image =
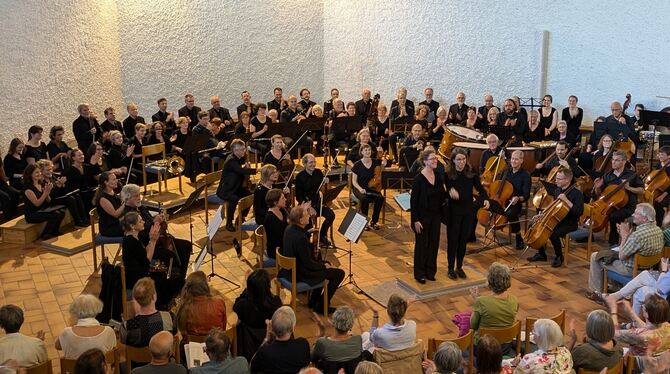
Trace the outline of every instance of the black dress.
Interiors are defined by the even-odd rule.
[[[66,183],[66,192],[69,193],[76,190],[80,190],[76,196],[81,198],[86,214],[92,209],[93,205],[92,201],[94,193],[94,188],[89,184],[91,178],[85,174],[87,170],[85,166],[83,172],[75,166],[69,166],[62,174],[67,178]]]
[[[40,199],[44,190],[40,190],[33,185],[31,185],[26,187],[24,192],[25,216],[26,221],[30,223],[36,223],[47,222],[45,227],[41,235],[42,239],[60,235],[59,229],[61,221],[62,221],[65,215],[65,211],[63,207],[50,206],[50,198],[48,198],[39,206],[34,205],[26,195],[26,191],[30,190],[34,193],[36,198]]]
[[[268,213],[268,208],[267,204],[265,200],[267,193],[270,189],[259,183],[254,191],[253,207],[255,216],[255,222],[260,225],[265,222],[265,218]]]
[[[540,126],[546,129],[550,128],[552,124],[554,115],[556,113],[556,109],[553,107],[551,107],[551,112],[549,116],[545,117],[543,116],[543,112],[542,108],[540,108],[539,113],[539,120]],[[555,129],[552,131],[556,131]]]
[[[54,157],[60,153],[67,153],[71,151],[71,149],[65,142],[61,142],[60,145],[56,144],[54,141],[50,141],[46,148],[49,160]],[[55,169],[60,171],[67,169],[70,165],[70,160],[66,157],[61,157],[58,161],[54,163]],[[86,154],[87,150],[80,150]]]
[[[249,362],[266,336],[266,327],[265,320],[270,319],[276,310],[282,306],[282,300],[277,296],[272,295],[270,299],[259,301],[251,299],[246,288],[237,298],[233,306],[233,310],[237,315],[239,319],[237,326],[237,355],[246,357]]]
[[[119,218],[109,215],[102,207],[99,201],[96,207],[99,218],[99,231],[101,235],[111,237],[121,237],[124,233],[119,222]],[[121,200],[115,195],[111,195],[103,191],[100,200],[107,199],[112,205],[115,210],[119,208],[122,204]]]
[[[125,268],[126,288],[128,289],[132,289],[138,280],[149,275],[150,261],[147,257],[145,247],[141,241],[131,235],[127,235],[123,237],[122,252],[122,260]]]
[[[47,158],[47,148],[45,143],[41,142],[38,147],[34,147],[26,143],[25,146],[25,159],[32,158],[36,161]]]
[[[27,162],[24,157],[18,159],[13,156],[8,154],[4,157],[3,162],[3,167],[6,175],[9,180],[9,184],[16,189],[23,190],[22,176],[24,171],[27,166]]]
[[[578,107],[577,110],[578,110],[577,114],[574,118],[570,115],[570,111],[568,107],[563,109],[561,119],[565,121],[567,125],[569,134],[570,132],[574,137],[579,137],[580,133],[580,129],[583,118],[583,109]]]
[[[284,231],[288,225],[287,221],[288,213],[285,209],[281,209],[282,217],[281,219],[272,212],[268,211],[263,222],[266,235],[266,252],[268,257],[274,259],[276,258],[276,252],[278,248],[281,254],[282,252]]]
[[[370,167],[368,168],[364,165],[362,160],[357,161],[352,168],[352,172],[357,176],[357,184],[364,189],[366,193],[362,193],[355,188],[352,188],[354,194],[359,201],[361,213],[367,216],[368,214],[370,202],[374,202],[373,214],[371,218],[371,223],[375,224],[378,222],[381,209],[384,203],[384,197],[377,192],[370,189],[369,187],[369,183],[374,177],[375,168],[381,165],[380,161],[372,158]]]
[[[420,280],[427,278],[434,279],[437,269],[437,256],[440,239],[441,218],[441,213],[442,203],[445,199],[445,192],[444,181],[440,173],[435,172],[434,184],[431,184],[421,171],[415,178],[412,187],[410,201],[411,223],[412,229],[415,233],[414,264],[414,275],[415,279]],[[420,222],[423,227],[420,233],[416,232],[415,222]]]

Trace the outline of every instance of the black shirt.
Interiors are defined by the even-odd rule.
[[[386,130],[388,129],[389,125],[389,117],[387,117],[385,121],[383,123],[379,121],[379,117],[375,117],[374,123],[375,129],[374,127],[374,132],[371,134],[373,138],[373,140],[377,141],[382,137],[388,137],[388,134],[386,134]]]
[[[41,141],[38,147],[34,147],[26,143],[25,146],[25,159],[32,158],[36,161],[43,159],[47,159],[47,146]]]
[[[529,173],[521,167],[519,169],[516,173],[510,166],[507,176],[507,180],[512,184],[514,192],[512,196],[516,196],[523,197],[524,201],[526,201],[530,198],[531,184],[531,178]],[[500,178],[503,176],[501,174]]]
[[[545,117],[543,116],[543,112],[542,108],[540,108],[539,113],[539,120],[540,126],[544,127],[545,129],[549,129],[551,126],[553,121],[553,117],[556,111],[556,109],[552,107],[551,106],[551,111],[549,116]]]
[[[323,172],[319,169],[315,169],[311,175],[304,170],[297,174],[295,182],[296,188],[295,195],[296,193],[296,200],[301,203],[307,200],[312,202],[312,206],[317,206],[319,201],[318,189],[324,178]]]
[[[99,223],[100,233],[105,236],[114,236],[119,234],[120,226],[119,218],[109,215],[102,207],[98,201],[96,208],[99,218]],[[111,195],[106,193],[107,192],[103,192],[99,200],[106,199],[112,204],[114,210],[117,210],[122,204],[120,198],[115,195]]]
[[[271,164],[279,168],[281,163],[281,159],[283,158],[286,153],[283,150],[279,159],[277,159],[269,150],[264,157],[263,162],[264,166],[266,164]],[[288,158],[286,160],[290,160],[292,164],[294,162]]]
[[[360,119],[361,123],[366,123],[367,119],[367,117],[371,109],[373,100],[371,99],[370,99],[366,102],[362,99],[355,102],[356,113]]]
[[[310,349],[309,342],[303,337],[282,341],[276,340],[269,344],[261,345],[252,359],[250,363],[250,372],[254,373],[275,374],[294,374],[298,372],[303,368],[309,365],[310,361]]]
[[[241,322],[252,328],[266,328],[265,319],[271,319],[275,311],[283,305],[281,300],[278,296],[272,295],[267,296],[271,298],[264,302],[249,299],[250,298],[247,290],[245,289],[236,299],[232,309],[237,315]]]
[[[242,112],[246,112],[252,117],[256,115],[255,107],[252,103],[248,104],[251,106],[247,107],[247,105],[243,103],[237,107],[236,110],[238,118],[238,120]]]
[[[393,121],[397,120],[400,116],[400,112],[399,103],[397,100],[393,100],[391,105],[390,116]],[[406,100],[405,103],[406,117],[413,118],[415,112],[414,103],[410,100]]]
[[[281,254],[282,253],[284,233],[288,225],[287,221],[288,213],[285,209],[281,209],[283,217],[281,219],[273,213],[268,211],[263,221],[261,221],[265,228],[266,238],[266,247],[267,257],[275,259],[276,257],[276,252],[278,248]]]
[[[280,103],[273,99],[272,101],[267,102],[267,108],[268,112],[273,109],[277,111],[278,114],[282,114],[281,113],[287,106],[288,105],[286,101],[282,99],[282,102]]]
[[[258,225],[262,225],[265,220],[266,215],[268,214],[268,206],[265,200],[267,193],[270,189],[266,187],[262,184],[258,183],[254,191],[253,208],[255,216],[255,220]]]
[[[131,158],[126,156],[126,152],[122,148],[122,146],[118,145],[112,145],[105,160],[108,169],[120,168],[124,166],[129,168]]]
[[[132,288],[139,279],[149,275],[150,260],[147,257],[146,249],[143,243],[138,239],[130,235],[126,235],[123,239],[122,250],[122,258],[125,269],[126,281],[126,286]]]
[[[362,157],[360,154],[361,143],[356,143],[349,151],[347,155],[346,160],[351,162],[354,163],[358,162]],[[367,144],[370,145],[371,149],[371,157],[372,159],[376,159],[377,155],[377,147],[374,143],[370,142]]]
[[[434,116],[436,116],[436,112],[439,107],[440,103],[432,99],[430,103],[429,103],[425,100],[421,102],[420,101],[419,105],[425,105],[429,107],[431,114],[432,112]]]
[[[88,183],[90,179],[85,175],[86,171],[85,167],[83,172],[74,166],[69,166],[62,174],[67,178],[65,188],[66,186],[66,192],[68,193],[78,189],[81,191],[87,191],[90,187]]]
[[[572,156],[568,155],[564,160],[567,161],[575,177],[579,177],[581,174],[581,170],[578,166],[576,160]],[[550,159],[550,160],[546,162],[542,170],[545,174],[550,172],[553,168],[559,165],[559,159],[556,155]]]
[[[143,117],[139,116],[138,115],[135,119],[130,116],[128,116],[123,122],[123,132],[126,138],[130,139],[134,137],[135,135],[135,126],[139,123],[146,123]]]
[[[291,122],[297,119],[299,112],[290,108],[287,108],[281,112],[280,118],[280,122]]]
[[[73,121],[72,127],[73,133],[77,142],[78,146],[81,150],[85,152],[92,143],[96,139],[100,136],[100,126],[97,120],[98,119],[86,118],[80,115],[78,118]],[[96,134],[92,134],[90,131],[94,126],[97,130]]]
[[[49,159],[54,157],[60,153],[67,153],[71,151],[71,149],[65,142],[61,142],[60,145],[56,144],[54,141],[50,141],[46,147],[46,151]],[[54,165],[58,170],[62,170],[68,168],[70,164],[68,157],[67,156],[59,159]],[[80,150],[85,154],[87,153],[87,150]]]
[[[186,140],[191,134],[190,130],[185,134],[182,133],[181,130],[177,130],[172,134],[176,134],[176,138],[172,145],[183,149],[185,144]]]
[[[644,185],[641,179],[632,171],[629,169],[625,168],[619,176],[615,174],[614,170],[607,172],[603,177],[603,185],[601,191],[605,189],[607,186],[614,185],[619,185],[628,182],[631,187],[643,187]],[[624,207],[627,208],[634,209],[637,204],[637,195],[627,190],[626,191],[628,198],[628,204]]]
[[[198,118],[198,114],[201,110],[201,108],[196,106],[194,106],[190,109],[186,106],[184,106],[178,110],[178,116],[181,117],[187,117],[190,119],[189,128],[191,128],[196,125],[199,121]]]
[[[209,109],[209,113],[210,119],[216,118],[220,118],[223,122],[227,121],[231,121],[232,123],[232,118],[228,109],[223,107],[215,108],[213,107]]]
[[[22,157],[18,159],[13,156],[8,154],[4,157],[3,162],[3,166],[5,174],[9,180],[11,186],[18,189],[22,189],[22,176],[24,171],[27,166],[27,161]]]
[[[562,111],[561,119],[566,121],[568,132],[577,138],[580,134],[580,128],[582,123],[583,117],[583,109],[578,107],[577,110],[579,111],[575,117],[571,117],[569,107],[565,107]]]
[[[562,139],[560,133],[556,131],[557,132],[552,132],[549,137],[550,140],[557,141],[563,140],[563,141],[567,142],[569,147],[571,148],[577,146],[578,142],[578,137],[569,132],[567,132],[565,137],[563,138]]]
[[[370,168],[365,167],[362,160],[358,160],[354,165],[351,170],[357,177],[357,182],[359,186],[366,190],[369,189],[368,185],[370,181],[374,178],[374,172],[376,166],[380,165],[380,161],[372,158],[372,162]]]
[[[584,197],[581,191],[577,188],[573,188],[565,195],[568,199],[573,205],[568,214],[562,222],[567,223],[571,225],[577,225],[582,214],[583,214],[584,202]],[[557,187],[552,195],[555,198],[557,198],[559,194],[567,192],[566,191],[569,187],[563,190]]]
[[[529,125],[526,128],[526,132],[524,135],[524,140],[526,143],[544,141],[545,139],[545,129],[539,123],[535,129],[536,130],[531,130]]]
[[[304,99],[299,102],[299,103],[302,108],[302,110],[306,112],[308,109],[317,104],[316,103],[310,100],[305,101]]]
[[[176,127],[176,123],[174,119],[174,118],[168,121],[167,119],[168,117],[168,112],[166,111],[164,112],[159,110],[159,111],[152,115],[152,122],[156,122],[159,121],[164,124],[165,128],[165,133],[167,134],[171,134],[171,133]]]
[[[440,216],[441,206],[446,196],[444,181],[443,177],[441,173],[435,172],[434,184],[430,183],[423,173],[418,173],[413,182],[410,199],[410,210],[412,223],[417,222],[425,222],[425,218],[434,218]]]
[[[30,189],[35,195],[36,199],[40,199],[42,195],[44,190],[40,191],[34,185],[30,185],[25,187],[24,196],[25,215],[27,216],[35,213],[42,209],[48,208],[50,200],[50,196],[45,199],[40,206],[37,206],[32,203],[30,199],[27,198],[25,192]]]
[[[480,106],[478,109],[478,114],[482,116],[482,120],[485,121],[487,121],[488,117],[488,113],[490,110],[490,109],[495,107],[498,111],[499,112],[500,112],[500,108],[496,106],[488,107],[484,105],[485,106]]]
[[[525,131],[525,127],[523,121],[519,117],[518,113],[513,113],[512,115],[508,115],[504,112],[500,112],[496,120],[496,128],[490,130],[499,137],[500,141],[505,141],[513,135],[517,135],[517,139],[522,139]],[[505,126],[506,120],[516,120],[515,126]]]
[[[271,125],[272,121],[267,115],[265,118],[265,122],[260,122],[260,121],[257,116],[255,116],[251,119],[250,123],[255,127],[256,131],[260,131],[263,130],[264,126],[268,126]]]
[[[478,191],[480,199],[487,200],[488,196],[486,190],[482,187],[479,175],[475,173],[470,177],[466,176],[465,171],[466,170],[459,172],[454,169],[455,179],[451,179],[447,173],[446,183],[447,191],[453,187],[459,194],[459,199],[455,200],[449,197],[449,209],[452,214],[459,215],[468,215],[473,214],[473,188]]]
[[[110,132],[115,130],[121,132],[122,135],[124,132],[121,122],[117,121],[111,122],[107,120],[104,120],[100,125],[103,132]]]
[[[467,117],[468,106],[464,103],[459,106],[459,104],[453,104],[449,107],[448,114],[448,123],[459,124]]]

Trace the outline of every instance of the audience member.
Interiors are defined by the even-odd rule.
[[[132,374],[186,374],[187,370],[184,366],[171,362],[171,358],[173,353],[174,339],[173,335],[167,331],[160,331],[151,337],[148,347],[152,358],[150,363],[144,366],[139,367],[132,370]]]
[[[213,327],[218,327],[225,331],[226,327],[226,309],[225,302],[221,294],[217,290],[210,288],[205,273],[201,271],[197,271],[190,274],[187,278],[181,294],[180,302],[176,314],[177,326],[185,342],[188,342],[188,335],[197,335],[202,336],[207,335]]]
[[[428,359],[423,362],[424,371],[428,374],[434,373],[443,374],[454,374],[461,366],[463,359],[461,350],[454,342],[442,342],[440,345],[434,355],[433,360]]]
[[[471,295],[475,300],[469,326],[475,331],[476,338],[480,328],[505,328],[510,326],[515,323],[518,309],[518,299],[507,291],[511,286],[511,276],[509,268],[505,265],[495,262],[489,268],[487,279],[489,288],[494,294],[490,295],[479,296],[479,289],[475,287],[471,289]],[[511,349],[509,342],[502,342],[504,353],[509,353]]]
[[[538,346],[538,350],[534,352],[525,354],[522,358],[518,356],[512,360],[505,360],[504,365],[509,366],[511,362],[512,367],[515,367],[514,373],[544,374],[544,373],[567,374],[574,373],[572,358],[569,350],[563,344],[563,333],[560,327],[555,321],[548,319],[540,319],[535,322],[533,330],[535,342]]]
[[[373,309],[373,316],[372,323],[369,334],[365,332],[362,336],[364,342],[362,347],[372,352],[376,347],[391,351],[398,351],[414,346],[416,339],[416,322],[412,320],[406,320],[405,316],[408,306],[408,301],[396,294],[392,294],[389,298],[387,304],[387,314],[391,323],[386,323],[380,328],[378,328],[379,315],[377,311]]]
[[[315,343],[311,353],[311,361],[317,367],[327,372],[331,372],[330,367],[334,364],[338,367],[345,365],[344,367],[355,367],[361,359],[362,349],[362,340],[361,335],[351,333],[354,323],[354,311],[348,306],[339,306],[333,314],[331,322],[336,331],[333,335],[326,337],[326,330],[325,326],[317,314],[313,312],[313,318],[318,324],[320,331],[320,336]]]
[[[628,316],[632,321],[632,325],[630,329],[625,329],[617,330],[615,334],[618,340],[630,346],[630,352],[637,356],[643,356],[646,352],[651,341],[655,347],[653,354],[659,354],[670,348],[670,323],[667,322],[670,318],[670,308],[668,301],[655,294],[647,295],[644,303],[642,316],[644,321],[634,313],[629,302],[625,300],[619,302]],[[618,327],[617,304],[614,304],[614,308],[610,310],[615,327]]]
[[[377,363],[370,361],[361,361],[357,366],[355,371],[354,374],[383,374],[383,370]]]
[[[81,294],[74,299],[69,308],[69,311],[72,317],[77,322],[71,327],[66,327],[63,331],[57,338],[55,343],[56,349],[63,351],[63,357],[71,359],[75,359],[85,352],[93,348],[101,350],[103,352],[108,352],[116,347],[116,335],[113,329],[108,326],[102,326],[99,321],[95,318],[103,309],[103,303],[96,296],[89,294]]]
[[[614,323],[610,314],[603,310],[594,310],[588,314],[586,325],[586,332],[587,340],[583,343],[571,349],[573,364],[573,368],[576,372],[580,369],[594,371],[598,371],[604,368],[611,368],[617,364],[623,356],[623,348],[614,338],[615,330]],[[574,320],[570,320],[570,332],[571,340],[568,348],[573,347],[577,338],[574,327]]]
[[[4,329],[5,335],[0,337],[0,365],[3,365],[10,360],[13,360],[18,367],[30,367],[47,361],[47,353],[44,341],[45,333],[41,330],[37,333],[37,337],[30,337],[19,332],[24,320],[23,311],[17,305],[8,304],[0,307],[0,328]]]
[[[108,374],[113,372],[106,361],[103,351],[97,348],[91,348],[82,353],[77,359],[74,368],[74,374],[84,373],[87,374]]]
[[[664,258],[661,261],[661,272],[646,270],[639,274],[618,291],[607,295],[603,295],[606,302],[610,309],[615,308],[615,304],[620,300],[632,298],[633,310],[637,316],[641,316],[642,310],[642,306],[647,296],[651,294],[657,294],[666,300],[670,294],[670,276],[667,276],[668,268],[668,259]]]
[[[177,332],[174,321],[174,316],[171,312],[157,311],[155,305],[157,295],[154,282],[151,278],[146,277],[138,280],[132,291],[133,301],[134,299],[135,316],[132,318],[123,322],[120,329],[119,335],[121,343],[135,347],[144,347],[148,346],[151,338],[157,333],[161,331],[167,331],[173,334]]]
[[[191,374],[217,374],[221,373],[234,374],[244,374],[249,373],[249,367],[247,361],[244,357],[230,357],[231,342],[225,331],[215,326],[208,334],[205,342],[206,352],[210,361],[206,362],[202,366],[191,369]]]
[[[512,371],[510,367],[503,368],[502,365],[503,354],[501,345],[492,335],[484,335],[479,337],[475,350],[475,354],[477,358],[476,363],[476,374],[511,374]]]

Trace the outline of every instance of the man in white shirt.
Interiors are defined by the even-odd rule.
[[[18,306],[9,304],[0,307],[0,326],[7,335],[0,337],[0,365],[4,365],[10,360],[14,360],[19,367],[31,367],[47,361],[47,354],[44,342],[44,332],[40,330],[37,334],[37,338],[28,336],[20,333],[19,331],[24,321],[23,311]]]

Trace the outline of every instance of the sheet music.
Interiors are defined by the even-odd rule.
[[[411,201],[410,203],[411,196],[409,192],[404,193],[400,194],[394,196],[394,199],[403,211],[410,211],[411,207]]]
[[[209,223],[209,225],[207,228],[207,233],[210,241],[211,241],[221,225],[223,221],[222,213],[223,205],[220,205],[215,214],[212,218]]]
[[[190,342],[184,345],[184,349],[188,368],[190,369],[201,366],[205,363],[209,361],[209,358],[205,352],[205,344],[203,343]]]
[[[366,216],[362,215],[363,214],[356,213],[353,218],[351,222],[344,235],[348,240],[355,242],[360,236],[363,231],[367,225],[368,221]]]

